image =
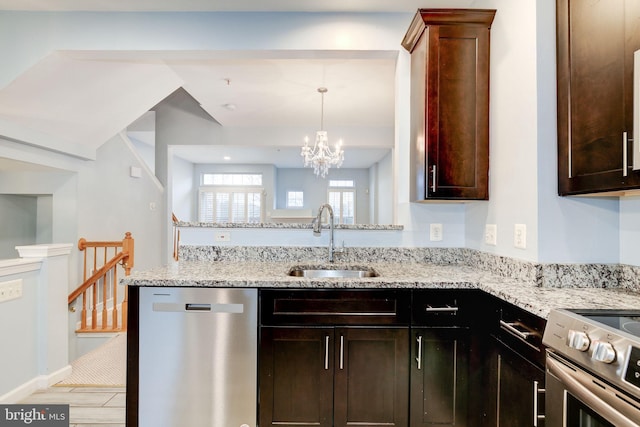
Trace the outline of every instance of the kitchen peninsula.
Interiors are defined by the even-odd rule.
[[[172,407],[208,408],[190,421],[217,416],[211,406],[217,386],[201,388],[194,383],[203,379],[213,384],[217,376],[240,378],[230,370],[234,363],[245,363],[240,371],[254,381],[244,397],[259,414],[227,425],[253,425],[257,416],[260,427],[299,417],[317,417],[320,426],[346,425],[346,413],[373,415],[356,397],[341,397],[344,390],[375,388],[394,399],[378,397],[389,404],[374,416],[392,425],[418,425],[421,412],[440,417],[469,417],[470,425],[490,418],[496,401],[472,399],[481,384],[501,380],[493,372],[492,361],[508,360],[490,347],[489,332],[505,312],[519,321],[530,317],[537,328],[530,333],[540,337],[545,320],[553,308],[640,308],[640,293],[627,287],[633,273],[618,265],[540,265],[458,248],[347,248],[332,265],[326,261],[326,247],[240,246],[180,246],[180,261],[159,269],[136,273],[121,281],[130,287],[130,311],[127,420],[130,426],[147,426],[171,416]],[[292,269],[373,269],[377,277],[353,278],[307,278],[288,275]],[[321,402],[319,407],[290,406],[291,395],[278,394],[292,385],[291,378],[318,381],[317,385],[294,393],[304,402]],[[451,390],[450,402],[435,408],[417,408],[435,401],[422,395],[434,389]],[[220,329],[226,320],[241,312],[251,321],[247,329]],[[151,401],[163,385],[181,387],[177,395],[166,395],[163,401]],[[358,356],[397,368],[367,371],[369,363],[357,364]],[[231,342],[218,345],[212,337],[231,335]],[[215,374],[216,366],[224,367],[226,374]],[[243,344],[231,357],[232,346]],[[411,370],[406,372],[406,361],[412,359]],[[220,292],[216,300],[208,298],[215,291]],[[149,334],[150,325],[162,327]],[[532,360],[545,353],[539,349]],[[451,408],[464,413],[449,414]],[[416,382],[426,385],[414,390]],[[199,355],[206,348],[207,356]]]
[[[148,271],[136,272],[122,280],[123,284],[135,287],[159,286],[168,287],[333,288],[472,288],[482,290],[544,318],[552,308],[640,308],[640,290],[632,288],[633,278],[626,278],[625,266],[613,265],[595,265],[537,264],[500,257],[467,249],[451,248],[347,248],[347,254],[337,259],[336,265],[366,265],[375,269],[380,276],[358,279],[311,279],[287,276],[287,272],[293,266],[302,264],[321,265],[326,264],[326,247],[252,247],[184,246],[181,250],[181,260],[168,266]]]

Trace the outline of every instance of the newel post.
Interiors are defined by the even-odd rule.
[[[134,240],[131,236],[131,232],[126,232],[125,237],[122,242],[122,251],[127,254],[127,258],[125,259],[123,264],[125,271],[126,276],[130,275],[130,271],[134,266]]]

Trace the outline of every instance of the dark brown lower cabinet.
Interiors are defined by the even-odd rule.
[[[293,328],[263,327],[261,333],[259,364],[259,426],[303,426],[314,425],[322,427],[331,427],[333,423],[333,360],[328,364],[329,355],[333,355],[334,340],[326,337],[333,337],[333,328]]]
[[[539,418],[534,422],[534,418],[544,413],[544,396],[535,391],[544,388],[545,378],[544,370],[521,355],[493,338],[493,342],[487,358],[489,378],[486,384],[486,393],[484,397],[487,407],[484,426],[499,427],[530,427],[536,425],[540,427],[544,427],[544,419]]]
[[[408,404],[409,374],[408,370],[409,348],[408,341],[409,331],[408,327],[392,328],[331,327],[327,328],[299,327],[262,327],[259,364],[259,400],[260,426],[330,426],[343,427],[355,425],[365,427],[381,426],[408,426]]]
[[[470,418],[469,406],[472,383],[470,375],[470,333],[468,329],[460,328],[420,328],[411,330],[414,352],[411,362],[411,395],[410,412],[411,427],[452,426],[478,426]]]

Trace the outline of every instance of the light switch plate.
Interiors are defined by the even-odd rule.
[[[23,282],[21,278],[16,280],[8,281],[0,283],[0,302],[3,302],[19,298],[22,296],[22,290]]]

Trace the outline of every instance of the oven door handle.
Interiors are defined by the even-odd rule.
[[[637,423],[631,420],[614,408],[613,404],[609,403],[606,395],[598,395],[591,391],[588,385],[591,381],[584,383],[566,370],[570,370],[559,362],[547,356],[546,364],[548,372],[560,380],[566,391],[570,393],[596,412],[602,416],[608,421],[617,427],[638,427]],[[640,411],[632,409],[637,412],[640,419]],[[625,403],[619,399],[618,403]],[[566,401],[562,404],[566,405]]]

